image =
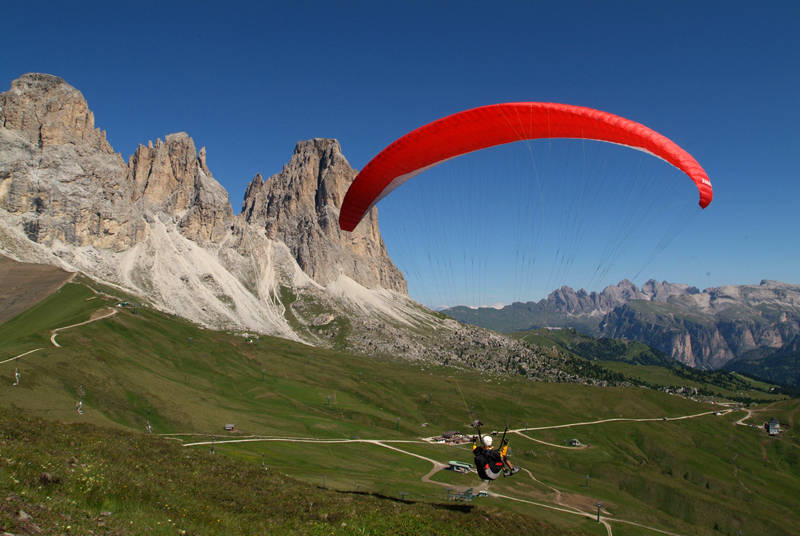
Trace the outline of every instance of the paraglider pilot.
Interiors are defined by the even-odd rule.
[[[520,470],[520,468],[511,464],[507,457],[508,453],[508,442],[505,438],[505,433],[498,449],[493,449],[493,439],[491,435],[487,435],[480,439],[480,435],[473,436],[473,444],[472,448],[475,464],[478,474],[482,480],[494,480],[498,478],[502,472],[503,476],[511,476]]]

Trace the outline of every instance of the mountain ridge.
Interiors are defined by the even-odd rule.
[[[607,287],[598,293],[562,287],[538,302],[517,302],[499,310],[484,308],[474,310],[461,307],[441,311],[459,320],[506,332],[542,327],[573,327],[589,334],[644,342],[685,364],[702,369],[715,369],[755,349],[778,349],[800,333],[800,285],[763,279],[758,285],[728,285],[700,290],[694,286],[649,280],[640,288],[626,279],[616,285]]]

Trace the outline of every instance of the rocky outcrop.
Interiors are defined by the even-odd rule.
[[[0,95],[0,127],[14,131],[29,143],[40,148],[69,143],[80,146],[94,152],[113,154],[113,150],[107,142],[105,132],[94,128],[94,116],[82,94],[59,77],[47,74],[29,73],[12,82],[10,90]]]
[[[197,153],[193,140],[185,132],[167,135],[163,143],[159,138],[155,144],[140,145],[129,160],[129,181],[132,185],[132,201],[150,212],[161,212],[175,217],[184,235],[195,241],[219,241],[232,225],[233,215],[227,192],[213,177],[206,164],[206,151],[204,147]]]
[[[30,241],[51,245],[58,242],[83,246],[93,246],[120,251],[131,246],[143,237],[144,227],[134,216],[130,202],[131,187],[126,181],[127,167],[121,157],[111,149],[103,132],[94,127],[94,118],[81,93],[58,77],[41,74],[28,74],[13,82],[10,90],[0,97],[0,208],[18,217],[22,228]]]
[[[35,73],[26,75],[13,82],[10,90],[0,96],[0,208],[19,217],[26,235],[31,241],[48,246],[59,243],[71,246],[88,246],[119,252],[126,250],[145,239],[148,223],[158,214],[173,217],[191,240],[217,240],[223,236],[233,217],[227,193],[212,176],[206,165],[204,148],[198,156],[191,138],[184,133],[168,135],[165,141],[139,147],[127,165],[107,142],[105,133],[94,127],[94,117],[81,93],[58,77]]]
[[[356,174],[342,153],[338,141],[318,138],[298,143],[290,160],[279,173],[264,181],[259,174],[249,184],[245,195],[241,215],[249,225],[262,227],[269,238],[281,241],[287,245],[303,271],[320,284],[326,285],[344,275],[369,288],[379,287],[407,294],[406,281],[389,257],[378,226],[377,208],[373,208],[352,233],[342,231],[338,224],[339,209],[346,191]]]

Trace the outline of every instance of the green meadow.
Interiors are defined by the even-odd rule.
[[[422,480],[433,469],[429,459],[444,463],[452,459],[472,462],[469,447],[425,443],[420,440],[452,429],[472,433],[467,423],[478,416],[487,430],[536,428],[607,419],[657,418],[648,422],[623,421],[510,433],[512,462],[527,470],[490,484],[489,492],[561,508],[593,512],[595,502],[605,503],[604,515],[680,534],[794,534],[800,523],[800,439],[793,424],[800,415],[800,401],[789,398],[758,405],[754,425],[777,416],[787,431],[772,439],[761,429],[735,425],[743,411],[679,420],[674,419],[720,408],[643,387],[605,388],[574,384],[544,383],[404,360],[358,356],[279,339],[208,330],[147,307],[122,307],[79,282],[67,284],[48,298],[0,326],[0,362],[39,347],[38,351],[0,365],[2,491],[27,508],[47,506],[40,515],[53,534],[71,522],[85,530],[100,523],[122,534],[264,534],[270,531],[316,534],[467,534],[490,530],[545,534],[608,534],[603,526],[577,514],[497,497],[480,497],[469,503],[447,501],[447,489],[479,488],[477,475],[439,471]],[[118,310],[114,316],[57,333],[57,348],[50,343],[51,330],[80,322],[109,307]],[[614,535],[654,534],[658,531],[610,520]],[[14,513],[0,508],[0,526],[12,527]],[[42,472],[55,473],[61,483],[42,483]],[[10,387],[15,367],[21,372],[21,385]],[[289,441],[293,438],[337,441],[328,443]],[[650,379],[670,371],[654,366]],[[568,448],[569,439],[578,439],[585,447]],[[84,402],[82,416],[74,409],[79,398]],[[637,371],[652,367],[620,363]],[[144,433],[148,421],[154,434]]]

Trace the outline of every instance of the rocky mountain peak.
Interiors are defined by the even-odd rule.
[[[13,81],[10,90],[0,95],[0,124],[5,128],[16,131],[31,143],[39,147],[69,143],[87,145],[94,149],[110,154],[114,152],[107,141],[105,133],[94,128],[94,116],[81,92],[76,89],[57,76],[39,73],[28,73]]]
[[[221,236],[230,224],[233,216],[227,194],[207,169],[205,150],[198,155],[192,140],[186,133],[169,134],[165,140],[139,147],[127,165],[108,143],[104,132],[94,127],[94,116],[82,94],[59,77],[31,72],[12,82],[11,88],[0,96],[0,207],[18,218],[28,240],[49,246],[57,241],[67,246],[90,246],[117,251],[127,250],[146,236],[146,221],[158,212],[164,214],[178,223],[184,235],[194,240],[212,240]]]
[[[318,138],[298,143],[283,170],[266,181],[258,174],[248,186],[241,215],[233,216],[227,192],[211,175],[206,148],[197,149],[190,135],[181,131],[139,146],[127,162],[108,145],[104,133],[94,127],[94,117],[81,93],[58,77],[31,73],[13,82],[11,89],[0,94],[0,252],[21,260],[57,264],[144,295],[164,309],[213,326],[237,326],[296,338],[279,301],[283,284],[314,295],[314,300],[356,307],[369,303],[391,317],[406,318],[393,309],[410,301],[392,291],[406,292],[406,282],[388,256],[378,228],[376,209],[371,212],[355,233],[342,233],[338,227],[338,211],[345,192],[355,175],[336,140]],[[413,313],[417,308],[403,305]]]
[[[198,154],[193,140],[186,132],[167,134],[164,141],[158,139],[155,144],[140,145],[128,161],[129,180],[132,184],[134,203],[140,203],[145,210],[162,212],[178,218],[185,235],[196,241],[219,239],[232,222],[233,215],[227,191],[212,177],[206,161],[206,151],[203,147]]]
[[[334,139],[315,138],[297,143],[290,160],[279,173],[265,181],[258,174],[248,186],[242,209],[242,215],[248,224],[264,227],[268,237],[285,243],[304,272],[320,284],[326,285],[344,275],[369,288],[379,287],[407,293],[406,281],[389,257],[379,231],[377,209],[373,208],[353,233],[340,231],[338,224],[339,208],[346,192],[356,173],[342,153],[339,142]]]

